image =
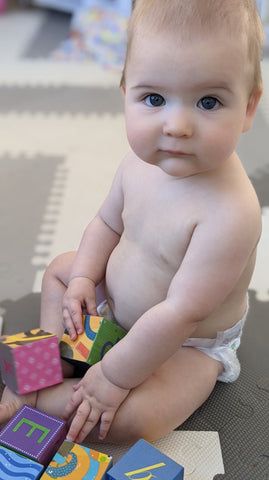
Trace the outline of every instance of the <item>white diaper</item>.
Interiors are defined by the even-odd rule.
[[[99,316],[103,317],[107,320],[110,321],[114,320],[113,313],[106,299],[100,303],[97,307],[97,312]]]
[[[236,353],[241,341],[241,336],[248,312],[248,308],[243,318],[231,328],[217,333],[217,337],[213,339],[203,338],[188,338],[182,346],[192,347],[221,362],[224,368],[223,372],[218,376],[217,380],[224,382],[232,382],[236,380],[240,373],[240,364]],[[97,307],[98,315],[105,317],[108,320],[113,320],[113,314],[106,299]]]
[[[232,382],[236,380],[240,373],[240,364],[236,353],[241,341],[242,332],[247,316],[247,311],[243,318],[231,328],[217,333],[217,337],[213,339],[203,338],[189,338],[184,342],[183,346],[192,347],[221,362],[224,368],[223,372],[218,376],[217,380],[224,382]]]

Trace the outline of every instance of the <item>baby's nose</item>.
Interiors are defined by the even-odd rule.
[[[166,118],[164,120],[163,127],[163,131],[164,135],[176,137],[191,137],[193,132],[193,128],[190,116],[190,114],[186,108],[178,107],[180,108],[174,108],[167,112]]]

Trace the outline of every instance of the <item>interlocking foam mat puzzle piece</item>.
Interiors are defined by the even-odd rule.
[[[174,431],[159,440],[152,442],[152,445],[170,458],[184,467],[184,480],[212,480],[215,474],[224,472],[221,449],[219,440],[219,436],[217,432],[187,431]],[[102,444],[102,452],[113,456],[113,464],[115,465],[118,461],[130,448],[126,446],[111,444]],[[100,449],[100,444],[91,444],[89,446],[95,449]],[[150,479],[155,477],[146,477]]]
[[[269,478],[269,432],[267,427],[269,419],[269,378],[248,370],[242,371],[238,380],[233,384],[217,384],[215,389],[206,403],[199,408],[180,428],[186,430],[214,430],[219,432],[224,464],[225,474],[215,476],[213,480],[265,480]]]

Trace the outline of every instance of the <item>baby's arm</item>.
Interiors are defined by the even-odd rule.
[[[166,299],[144,313],[137,321],[125,337],[106,354],[102,361],[102,369],[104,374],[110,381],[123,388],[133,388],[143,382],[148,376],[159,368],[169,357],[173,355],[186,339],[192,335],[199,323],[205,319],[221,305],[237,284],[257,244],[260,230],[260,220],[259,215],[253,215],[253,220],[242,212],[240,216],[233,216],[229,210],[230,218],[226,222],[224,216],[220,215],[209,222],[205,222],[196,227],[183,261],[171,282]]]
[[[76,336],[83,332],[82,319],[82,312],[85,308],[87,313],[93,315],[97,315],[95,293],[95,288],[101,281],[104,278],[106,265],[109,257],[111,253],[119,241],[120,235],[111,229],[102,219],[98,214],[87,227],[85,231],[78,251],[73,264],[67,289],[63,299],[63,316],[64,324],[72,340],[75,340]]]
[[[101,281],[104,277],[107,263],[111,253],[119,241],[123,229],[121,215],[123,204],[123,197],[121,184],[122,180],[122,164],[116,174],[109,193],[97,215],[87,227],[83,236],[71,270],[68,286],[63,301],[63,314],[64,324],[67,329],[72,340],[75,340],[76,336],[83,331],[82,320],[82,312],[85,308],[88,314],[97,315],[96,307],[95,288]]]

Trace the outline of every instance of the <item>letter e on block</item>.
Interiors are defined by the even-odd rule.
[[[57,418],[40,411],[32,407],[24,405],[7,424],[0,433],[0,444],[12,450],[33,460],[46,467],[66,437],[67,429],[65,422]]]

